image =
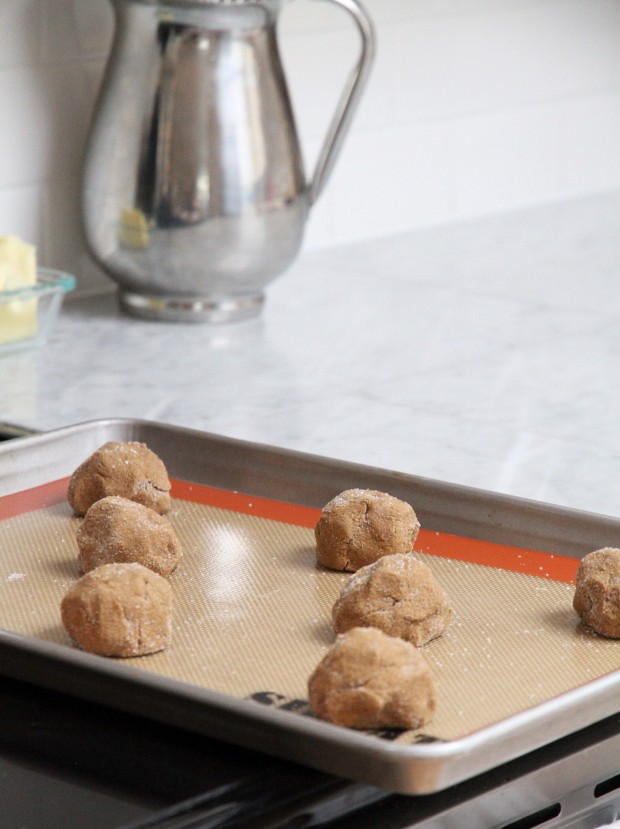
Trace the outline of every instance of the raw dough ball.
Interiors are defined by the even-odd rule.
[[[329,502],[323,509],[315,530],[317,558],[322,565],[335,570],[354,571],[375,561],[385,555],[411,552],[420,527],[414,509],[409,504],[385,493],[372,490],[352,489],[341,493]]]
[[[182,555],[179,540],[169,520],[148,507],[119,496],[108,496],[97,501],[87,510],[84,520],[77,531],[78,560],[83,573],[107,563],[138,562],[163,576],[168,576],[175,569]]]
[[[573,601],[573,607],[588,626],[601,635],[612,638],[620,638],[620,549],[610,548],[602,548],[587,555],[581,560],[576,577],[576,589]]]
[[[435,710],[435,695],[432,677],[425,659],[411,643],[389,636],[376,628],[355,628],[339,637],[312,674],[308,683],[310,708],[317,717],[334,723],[355,728],[374,729],[382,727],[416,729],[429,722]]]
[[[130,657],[152,653],[162,650],[169,644],[171,633],[171,618],[172,592],[169,583],[162,577],[138,563],[120,564],[113,563],[101,566],[83,576],[67,592],[61,602],[61,619],[67,632],[83,650],[105,656]]]
[[[373,627],[381,629],[388,635],[408,640],[418,647],[441,635],[447,627],[452,617],[452,611],[447,594],[435,578],[429,567],[411,554],[397,554],[383,557],[374,563],[359,570],[346,582],[333,608],[332,617],[336,633],[342,633],[355,627]]]
[[[94,502],[106,496],[118,495],[147,506],[162,514],[170,509],[170,483],[166,469],[161,459],[144,444],[137,442],[111,442],[104,444],[77,468],[70,479],[68,491],[68,501],[76,514],[83,515]]]

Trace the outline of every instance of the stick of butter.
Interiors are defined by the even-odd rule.
[[[9,291],[36,284],[36,248],[14,236],[0,237],[0,292]],[[0,294],[0,343],[15,342],[35,336],[37,331],[37,299],[3,299]]]

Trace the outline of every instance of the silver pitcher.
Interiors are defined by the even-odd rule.
[[[294,118],[278,48],[276,25],[285,0],[112,0],[116,19],[115,37],[97,105],[85,161],[82,212],[87,243],[94,258],[118,284],[121,308],[137,316],[170,320],[225,321],[253,316],[261,310],[265,287],[291,264],[300,249],[308,213],[327,181],[370,70],[375,50],[373,24],[357,0],[330,0],[351,14],[361,37],[360,56],[347,81],[311,178],[306,180]]]

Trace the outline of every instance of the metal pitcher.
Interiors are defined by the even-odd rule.
[[[277,22],[285,0],[111,0],[115,13],[115,35],[96,110],[85,160],[82,212],[87,243],[94,258],[118,285],[121,308],[137,316],[170,320],[225,321],[257,315],[264,301],[264,288],[290,265],[300,249],[308,213],[327,181],[370,70],[375,50],[373,24],[357,0],[328,0],[348,11],[361,35],[360,56],[347,81],[311,177],[306,179],[294,118],[278,47]]]

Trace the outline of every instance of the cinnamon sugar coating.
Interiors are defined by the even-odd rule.
[[[170,483],[165,465],[161,459],[143,443],[110,441],[98,449],[75,470],[70,480],[68,490],[68,500],[76,515],[84,515],[92,504],[106,496],[117,495],[139,503],[161,514],[168,512],[170,508]]]
[[[448,596],[427,565],[415,558],[413,554],[397,554],[383,557],[374,563],[359,570],[347,580],[333,608],[332,616],[335,633],[342,633],[355,627],[375,627],[390,635],[404,639],[419,647],[442,634],[450,623],[453,613]]]
[[[164,577],[173,572],[182,557],[181,546],[173,526],[166,517],[143,505],[119,496],[108,496],[95,502],[88,510],[77,532],[78,560],[83,573],[108,563],[138,562]]]
[[[386,493],[373,490],[353,489],[345,490],[324,506],[315,529],[317,560],[327,568],[343,571],[355,571],[386,555],[411,552],[420,527],[415,511],[409,504]]]
[[[107,564],[93,570],[83,576],[66,593],[61,602],[61,619],[66,631],[83,650],[100,655],[115,657],[133,657],[161,651],[169,645],[171,634],[172,592],[169,583],[162,577],[138,563],[123,564]]]
[[[436,706],[434,685],[430,670],[423,656],[411,643],[389,636],[376,628],[354,628],[339,637],[308,679],[308,691],[311,710],[318,717],[336,724],[360,729],[393,728],[414,729],[419,728],[432,719]]]
[[[606,547],[588,554],[581,561],[576,576],[576,588],[573,601],[573,607],[585,623],[596,632],[603,636],[611,638],[620,638],[620,549]]]

